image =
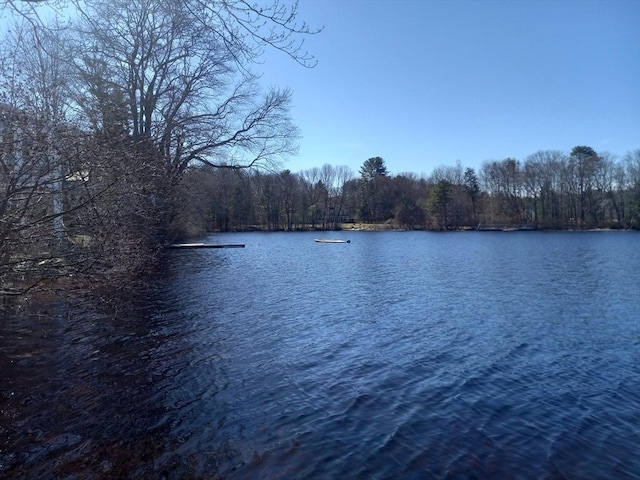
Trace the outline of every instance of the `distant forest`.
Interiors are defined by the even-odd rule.
[[[589,146],[575,146],[569,154],[554,150],[541,150],[520,161],[512,158],[484,162],[479,171],[461,165],[437,167],[427,178],[410,173],[390,174],[384,159],[377,157],[366,159],[356,175],[349,167],[325,165],[296,173],[286,170],[276,173],[204,166],[186,170],[181,195],[179,230],[186,236],[213,230],[221,231],[334,229],[347,228],[354,224],[381,224],[387,228],[445,230],[519,226],[538,229],[638,229],[640,225],[640,148],[619,158],[607,153],[598,153]]]

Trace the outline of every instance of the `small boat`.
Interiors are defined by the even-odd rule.
[[[334,239],[314,239],[314,242],[321,243],[350,243],[350,240]]]

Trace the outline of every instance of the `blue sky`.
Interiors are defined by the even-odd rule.
[[[347,165],[356,172],[368,157],[382,156],[392,174],[407,172],[430,174],[437,165],[454,166],[459,159],[463,166],[479,169],[484,160],[520,159],[545,148],[569,152],[575,145],[589,145],[597,151],[621,155],[640,147],[640,0],[299,0],[299,19],[325,30],[305,39],[305,48],[317,58],[318,66],[307,70],[281,53],[268,50],[256,71],[263,71],[263,85],[291,87],[294,96],[293,119],[302,131],[299,155],[289,158],[282,166],[295,172],[324,164]]]
[[[294,172],[326,164],[347,165],[356,171],[368,157],[382,156],[392,174],[407,172],[430,174],[439,165],[461,165],[478,169],[484,160],[520,159],[541,149],[557,149],[568,152],[576,145],[589,145],[597,151],[621,155],[640,146],[640,0],[300,0],[298,15],[312,26],[324,26],[322,33],[306,39],[305,47],[318,59],[318,66],[307,70],[275,52],[268,53],[262,66],[264,84],[291,87],[295,98],[292,115],[302,131],[299,156],[291,157],[284,165]]]

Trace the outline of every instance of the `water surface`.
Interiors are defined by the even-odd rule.
[[[245,249],[174,251],[165,277],[153,285],[144,302],[124,302],[115,320],[95,311],[80,311],[54,303],[33,313],[10,316],[0,324],[0,477],[39,478],[391,478],[640,478],[640,235],[629,232],[475,232],[438,234],[422,232],[336,232],[332,233],[218,234],[206,241],[247,244]],[[349,238],[351,244],[316,244],[315,236]]]

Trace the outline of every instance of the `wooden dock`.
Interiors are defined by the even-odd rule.
[[[350,240],[334,239],[314,239],[314,242],[319,243],[350,243]]]
[[[244,248],[246,244],[221,244],[199,243],[181,243],[177,244],[173,244],[168,248],[177,249],[200,249],[207,248],[205,249],[218,248]]]
[[[476,229],[478,231],[503,231],[507,232],[512,231],[530,231],[537,230],[536,225],[528,224],[479,224]]]

